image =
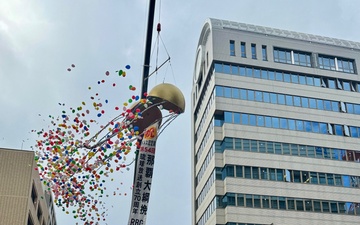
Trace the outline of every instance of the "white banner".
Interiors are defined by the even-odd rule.
[[[157,122],[156,124],[149,126],[146,130],[143,137],[138,155],[136,171],[135,172],[135,177],[132,197],[132,201],[130,215],[128,225],[146,225],[146,217],[147,213],[150,194],[152,178],[154,165],[155,153],[155,148],[157,137],[159,124]]]

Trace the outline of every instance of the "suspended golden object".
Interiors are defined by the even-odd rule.
[[[181,91],[175,86],[171,84],[167,83],[163,83],[154,87],[150,92],[147,97],[151,102],[155,103],[159,103],[164,102],[160,105],[162,105],[164,109],[175,112],[176,113],[183,113],[185,110],[185,100],[183,95]]]

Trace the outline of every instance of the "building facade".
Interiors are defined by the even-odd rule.
[[[37,166],[34,159],[35,155],[34,152],[30,151],[7,149],[0,148],[0,225],[56,225],[56,221],[52,198],[48,193],[44,193],[38,171],[36,170]]]
[[[360,64],[360,43],[319,36],[209,18],[202,29],[197,49],[192,94],[192,194],[193,208],[192,225],[256,225],[355,224],[360,224],[360,80],[359,76]]]

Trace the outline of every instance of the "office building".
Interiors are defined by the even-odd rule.
[[[34,169],[37,167],[34,157],[34,152],[30,151],[7,149],[0,148],[0,220],[0,225],[56,225],[56,221],[52,198],[50,194],[44,192],[38,171]]]
[[[360,43],[308,34],[215,19],[208,19],[202,29],[197,47],[192,94],[192,200],[193,206],[192,225],[286,225],[325,224],[360,224],[360,80],[359,76],[360,54]]]

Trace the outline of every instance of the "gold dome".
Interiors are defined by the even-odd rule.
[[[171,110],[177,113],[183,113],[185,110],[185,100],[183,95],[181,91],[175,86],[171,84],[167,83],[163,83],[156,86],[152,89],[148,95],[148,99],[153,102],[155,103],[159,103],[163,101],[167,101],[162,105],[164,109]]]

